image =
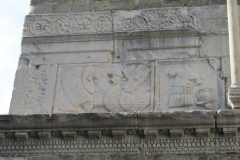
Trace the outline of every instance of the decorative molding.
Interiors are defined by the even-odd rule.
[[[68,35],[96,34],[104,34],[119,32],[133,32],[144,31],[167,30],[190,29],[199,28],[199,12],[197,8],[179,7],[181,8],[150,9],[139,10],[133,11],[115,11],[113,16],[111,12],[86,13],[66,14],[59,14],[27,15],[25,19],[23,34],[23,37],[28,37]]]
[[[131,11],[115,11],[114,16],[113,14],[114,20],[114,31],[117,32],[133,32],[137,31],[158,30],[170,30],[174,29],[193,28],[197,28],[199,27],[198,22],[198,12],[197,8],[188,8],[184,7],[186,8],[174,8],[154,9],[150,9]]]
[[[104,12],[102,13],[93,13],[71,14],[62,14],[40,15],[30,15],[26,16],[25,21],[23,35],[23,37],[42,36],[63,35],[68,35],[87,34],[91,34],[96,33],[94,34],[105,33],[112,33],[112,17],[110,12]]]
[[[240,138],[201,138],[195,139],[191,138],[187,139],[169,139],[164,139],[149,140],[139,139],[113,140],[106,139],[102,140],[85,140],[63,141],[58,140],[52,141],[32,141],[28,143],[20,142],[2,142],[0,146],[0,156],[13,156],[20,155],[25,156],[30,155],[53,154],[66,154],[97,155],[95,154],[101,155],[124,154],[136,155],[140,154],[149,155],[154,155],[166,153],[171,154],[205,154],[228,153],[236,152],[239,150],[240,146],[238,142]]]

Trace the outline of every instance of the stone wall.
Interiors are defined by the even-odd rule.
[[[99,112],[103,113],[112,112],[134,112],[138,111],[147,112],[171,111],[215,110],[228,108],[226,99],[226,95],[230,84],[229,49],[226,5],[212,5],[214,6],[193,7],[161,8],[130,11],[121,10],[102,12],[72,13],[65,13],[57,14],[51,13],[26,15],[24,26],[21,55],[15,81],[15,88],[10,109],[10,114],[53,113],[80,113]],[[184,93],[178,96],[177,85],[181,85]],[[208,103],[201,97],[207,96]],[[185,102],[178,102],[181,98]],[[178,77],[186,77],[181,79]]]
[[[15,80],[13,95],[10,108],[10,116],[0,116],[0,157],[20,157],[27,159],[70,159],[180,159],[198,160],[205,159],[239,159],[239,142],[240,112],[236,110],[229,110],[227,95],[231,80],[230,67],[226,1],[205,0],[201,1],[185,0],[176,1],[164,0],[155,1],[135,0],[87,1],[81,0],[55,1],[33,0],[31,4],[31,10],[25,19],[23,34],[21,54]]]

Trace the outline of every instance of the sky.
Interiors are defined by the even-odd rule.
[[[18,60],[21,53],[21,42],[23,26],[24,18],[29,12],[29,8],[30,0],[2,0],[0,7],[0,61],[1,59],[0,66],[0,114],[8,114],[9,110],[10,103],[12,95],[13,86],[15,75],[16,69],[17,71]]]

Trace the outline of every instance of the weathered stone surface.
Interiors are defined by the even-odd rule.
[[[202,19],[201,22],[201,26],[203,30],[226,30],[228,29],[227,20],[228,19]]]
[[[155,85],[156,83],[155,98],[156,110],[159,111],[188,110],[200,110],[204,109],[211,110],[218,110],[219,108],[218,85],[222,85],[218,83],[217,74],[219,70],[220,63],[217,62],[220,60],[216,60],[216,65],[215,69],[206,59],[199,59],[193,60],[186,60],[164,61],[158,61],[156,68],[156,76]]]
[[[201,37],[202,41],[202,45],[201,54],[202,57],[217,57],[228,56],[229,54],[229,45],[228,35],[211,35],[207,36],[203,36]],[[216,47],[213,47],[214,46]]]
[[[123,40],[116,40],[115,43],[115,57],[114,61],[119,62],[123,61],[125,62],[138,61],[140,62],[146,60],[167,59],[174,59],[189,58],[198,57],[201,44],[199,37],[195,36],[190,37],[188,36],[184,37],[178,36],[180,37],[176,37],[146,38],[137,39]]]
[[[52,13],[52,5],[50,4],[35,4],[37,5],[33,5],[31,6],[29,14],[47,14]]]
[[[34,53],[37,54],[41,53],[48,54],[60,53],[61,54],[65,53],[70,55],[76,53],[77,56],[81,56],[82,55],[78,53],[83,53],[83,54],[88,52],[99,52],[99,54],[106,52],[105,54],[109,53],[113,51],[113,42],[111,41],[93,41],[89,42],[79,42],[59,43],[49,43],[29,44],[23,44],[22,47],[21,51],[23,55],[30,55]],[[60,55],[60,58],[66,56],[67,55]],[[83,61],[81,60],[73,60],[76,61]],[[93,54],[98,55],[97,53],[93,53]],[[94,59],[96,58],[100,58],[98,57],[94,57]],[[101,57],[100,61],[102,59]],[[90,54],[91,57],[91,53]]]
[[[78,2],[73,2],[71,5],[70,12],[72,13],[85,12],[89,12],[94,11],[94,3],[89,1],[85,2],[81,2],[82,1]],[[102,10],[105,11],[107,10]]]
[[[222,68],[221,73],[221,77],[229,77],[227,78],[231,77],[230,66],[230,58],[228,57],[222,57],[221,60],[221,70]],[[227,86],[229,86],[228,84]]]
[[[73,4],[71,3],[64,3],[60,4],[53,4],[52,7],[52,13],[69,13],[71,5]]]
[[[137,1],[139,0],[107,0],[105,1],[95,1],[94,4],[94,11],[98,11],[115,10],[132,10],[137,8],[139,2]]]
[[[120,112],[134,112],[146,110],[148,112],[150,104],[151,89],[150,76],[151,69],[147,66],[142,64],[136,65],[123,66],[119,64],[115,64],[113,65],[79,66],[73,65],[63,66],[59,66],[58,73],[56,90],[54,106],[54,113],[75,112],[81,113],[90,112],[111,112],[115,113]]]
[[[12,114],[16,114],[23,115],[21,114],[41,113],[45,113],[50,114],[52,111],[53,98],[54,94],[53,93],[55,89],[54,85],[55,83],[57,70],[57,66],[55,65],[49,66],[43,65],[31,66],[31,65],[27,59],[25,62],[23,60],[24,65],[22,66],[20,65],[17,71],[15,80],[14,87],[10,109],[9,113]]]
[[[189,28],[197,28],[198,26],[198,12],[197,8],[170,8],[172,9],[167,9],[168,13],[163,9],[152,9],[146,10],[124,11],[115,11],[113,16],[114,18],[114,31],[117,32],[132,32],[148,30],[174,29]]]
[[[160,8],[161,6],[161,0],[150,0],[152,1],[146,0],[139,0],[138,7],[138,9],[155,8]]]
[[[96,63],[111,63],[112,61],[111,53],[109,52],[88,52],[84,53],[76,53],[60,54],[56,54],[52,53],[48,54],[27,55],[25,55],[21,56],[21,60],[24,61],[28,60],[33,66],[40,65],[45,65],[64,64],[77,64]]]
[[[220,18],[227,18],[227,9],[225,5],[221,6],[207,6],[199,8],[201,9],[200,13],[201,11],[200,17],[204,19],[208,19],[209,18],[213,19],[217,18],[215,19]]]
[[[9,116],[0,116],[0,156],[25,157],[29,159],[51,159],[74,160],[81,159],[85,160],[102,159],[122,160],[127,159],[173,160],[173,159],[196,160],[214,159],[233,160],[239,158],[238,152],[239,144],[239,114],[237,110],[226,110],[227,104],[226,96],[230,91],[232,97],[239,92],[239,88],[228,90],[231,78],[229,66],[229,56],[227,18],[225,0],[122,0],[32,0],[32,9],[25,21],[21,55],[15,82],[12,102]],[[233,97],[237,102],[239,97]]]
[[[103,33],[111,33],[112,31],[112,17],[110,12],[106,12],[102,13],[99,13],[71,14],[39,15],[30,15],[26,16],[25,21],[24,28],[23,37],[36,36],[44,36],[57,35],[82,34]]]

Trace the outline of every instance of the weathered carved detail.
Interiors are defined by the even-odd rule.
[[[157,111],[172,110],[217,110],[222,103],[222,99],[223,101],[225,96],[222,92],[224,92],[221,85],[223,85],[219,79],[216,73],[218,72],[219,64],[217,59],[190,59],[186,60],[169,60],[157,61],[156,67],[155,90],[155,106]],[[168,94],[164,93],[168,92]]]
[[[68,140],[66,141],[71,140],[75,140],[77,137],[77,132],[75,131],[62,131],[62,133],[64,140]]]
[[[19,132],[15,133],[15,136],[18,142],[23,142],[27,141],[29,137],[27,132]]]
[[[32,67],[30,68],[24,71],[24,72],[22,76],[23,80],[22,87],[22,92],[19,99],[21,99],[19,109],[23,110],[22,113],[29,113],[29,112],[33,113],[35,111],[36,113],[38,109],[40,112],[40,110],[45,107],[43,106],[46,96],[45,98],[46,84],[47,86],[46,70],[39,70],[34,67]]]
[[[5,138],[5,133],[0,133],[0,142],[4,140]]]
[[[102,132],[100,131],[88,131],[88,135],[90,139],[101,139],[102,137]]]
[[[85,140],[65,141],[61,140],[49,141],[32,141],[28,143],[16,142],[1,142],[0,149],[0,156],[15,155],[29,155],[52,154],[56,153],[60,151],[62,155],[63,154],[79,154],[83,155],[104,154],[139,154],[140,150],[142,154],[158,155],[162,153],[185,154],[197,154],[226,153],[230,153],[237,152],[239,147],[239,138],[201,138],[193,139],[195,138],[183,139],[168,139],[156,139],[152,140],[136,139],[114,140]],[[215,151],[217,147],[219,150]],[[37,147],[41,146],[41,148]],[[11,147],[11,149],[8,148]]]
[[[125,138],[126,136],[126,130],[112,130],[112,135],[114,139],[120,140]]]
[[[52,137],[51,132],[38,132],[38,136],[40,140],[45,141],[50,140]]]
[[[24,37],[39,36],[61,35],[80,34],[104,33],[111,33],[112,31],[112,19],[110,11],[105,13],[95,13],[73,14],[67,14],[45,15],[30,15],[26,16],[23,35]]]
[[[182,138],[184,135],[183,129],[170,129],[170,132],[171,138],[175,139]]]
[[[196,129],[196,136],[199,138],[206,138],[210,136],[210,130],[208,129]]]
[[[198,28],[198,10],[195,8],[168,8],[170,9],[165,8],[163,9],[149,9],[137,11],[116,11],[114,14],[114,31],[119,32],[124,31],[128,32],[139,31],[150,30],[171,29],[192,28]]]
[[[159,134],[158,135],[158,130],[149,129],[145,129],[147,130],[144,130],[145,139],[157,139]]]
[[[150,78],[150,74],[151,70],[146,66],[142,64],[126,66],[125,68],[119,64],[111,64],[113,65],[93,66],[69,66],[59,67],[58,82],[55,99],[55,113],[62,113],[63,111],[68,112],[78,112],[82,113],[101,112],[110,112],[114,113],[125,112],[136,112],[146,110],[150,105],[150,84],[146,82],[148,82]]]
[[[236,137],[237,135],[237,128],[223,128],[223,133],[224,137]]]

